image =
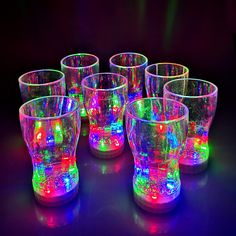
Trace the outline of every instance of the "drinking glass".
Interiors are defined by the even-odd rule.
[[[134,165],[133,186],[134,198],[137,204],[144,209],[153,212],[166,212],[170,210],[176,205],[180,191],[179,167],[178,162],[179,153],[186,140],[188,124],[188,108],[183,104],[170,99],[156,98],[145,98],[136,100],[128,104],[126,110],[126,129],[128,140],[134,159]]]
[[[196,173],[204,170],[207,166],[209,154],[208,137],[209,129],[212,123],[215,114],[217,103],[217,96],[218,90],[216,86],[212,83],[204,80],[196,79],[188,78],[190,79],[179,79],[171,81],[165,84],[164,89],[164,97],[174,99],[183,103],[189,108],[189,118],[188,135],[185,148],[181,154],[179,163],[180,165],[181,171],[188,173]]]
[[[128,100],[129,102],[135,100],[133,99],[142,98],[143,89],[144,81],[144,71],[148,63],[148,58],[143,55],[138,53],[130,52],[127,52],[118,54],[112,56],[109,61],[110,63],[110,68],[111,72],[120,74],[124,76],[128,79]]]
[[[145,68],[145,85],[146,89],[147,97],[163,97],[163,87],[165,83],[171,80],[175,79],[184,78],[188,78],[189,76],[189,69],[185,66],[180,64],[174,63],[164,62],[162,63],[158,63],[150,65]]]
[[[113,157],[120,155],[123,150],[124,144],[123,116],[125,107],[127,100],[127,96],[128,84],[127,79],[123,76],[118,74],[108,73],[98,73],[87,77],[82,80],[82,86],[84,97],[84,104],[88,115],[90,126],[89,140],[90,146],[91,151],[95,156],[107,159]]]
[[[35,98],[43,96],[56,95],[65,95],[66,91],[65,78],[65,74],[60,71],[52,69],[40,69],[42,70],[37,70],[31,71],[20,76],[18,80],[22,99],[24,103],[25,102]]]
[[[100,72],[99,71],[99,58],[94,55],[86,53],[78,53],[76,54],[72,54],[65,57],[61,60],[61,69],[65,74],[66,84],[67,90],[69,97],[71,97],[75,98],[79,101],[80,105],[80,114],[82,119],[87,119],[87,116],[86,111],[83,105],[83,96],[82,91],[81,82],[83,78],[92,74]]]
[[[19,110],[19,115],[23,138],[27,146],[32,159],[33,169],[33,175],[32,182],[35,195],[38,201],[45,205],[59,205],[68,201],[74,197],[78,190],[78,183],[79,179],[78,170],[76,164],[76,149],[80,132],[80,126],[79,103],[75,99],[63,96],[47,96],[31,100],[21,106]]]

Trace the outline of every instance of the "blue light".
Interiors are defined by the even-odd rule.
[[[47,145],[50,146],[54,146],[54,136],[53,135],[49,135],[46,140]]]

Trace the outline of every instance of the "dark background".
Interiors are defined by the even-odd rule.
[[[235,115],[236,23],[236,1],[232,0],[209,1],[205,0],[192,1],[188,0],[155,0],[97,1],[87,0],[81,1],[19,0],[17,1],[8,1],[1,11],[2,22],[1,33],[1,96],[1,138],[0,197],[1,235],[106,235],[144,235],[148,234],[183,235],[236,235],[236,198]],[[148,57],[150,64],[163,61],[177,62],[189,66],[190,76],[211,81],[219,87],[219,95],[217,111],[210,133],[210,165],[206,172],[193,176],[181,175],[182,185],[181,199],[177,208],[172,212],[163,216],[157,216],[144,212],[135,205],[132,198],[132,186],[133,164],[132,155],[127,144],[124,154],[113,161],[103,161],[93,158],[89,152],[85,125],[78,145],[77,154],[80,173],[80,184],[79,197],[69,205],[56,209],[45,209],[35,203],[31,183],[32,168],[30,158],[22,139],[18,118],[18,111],[21,101],[18,84],[18,76],[31,70],[46,68],[60,69],[60,59],[69,54],[79,52],[93,53],[100,58],[100,71],[109,71],[109,56],[123,51],[133,51],[142,53]]]

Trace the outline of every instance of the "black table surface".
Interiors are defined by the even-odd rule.
[[[236,235],[236,189],[235,100],[236,36],[236,2],[232,0],[218,1],[179,1],[175,0],[163,1],[154,0],[98,1],[87,0],[83,1],[31,1],[21,1],[9,2],[3,9],[5,24],[2,28],[2,49],[1,76],[1,114],[0,118],[1,132],[0,208],[1,212],[0,235],[146,235]],[[75,200],[63,207],[51,208],[42,207],[35,200],[32,187],[32,166],[30,157],[22,138],[18,118],[18,108],[22,104],[17,79],[21,74],[34,69],[49,68],[60,69],[60,59],[69,53],[88,52],[97,55],[100,59],[100,71],[109,71],[108,59],[111,55],[125,51],[134,51],[142,53],[148,57],[149,64],[164,61],[178,62],[189,67],[191,77],[209,80],[219,87],[219,97],[216,115],[210,131],[209,141],[210,149],[210,161],[208,169],[203,173],[195,175],[181,175],[182,190],[179,204],[172,212],[162,215],[151,214],[144,211],[135,204],[132,193],[133,158],[127,143],[122,155],[112,160],[100,160],[90,155],[88,141],[88,126],[83,124],[77,151],[77,162],[80,174],[79,193]]]

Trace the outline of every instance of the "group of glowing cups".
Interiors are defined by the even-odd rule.
[[[217,86],[207,81],[189,78],[189,69],[183,65],[172,63],[158,63],[147,66],[148,60],[144,55],[136,53],[123,53],[114,55],[110,59],[110,67],[111,73],[99,73],[99,59],[92,54],[80,53],[67,56],[61,60],[61,71],[48,69],[28,72],[19,78],[19,82],[22,98],[24,102],[19,111],[23,137],[31,155],[33,166],[33,177],[32,182],[36,198],[42,203],[48,205],[59,205],[72,199],[78,191],[79,176],[76,161],[76,149],[80,132],[80,124],[88,119],[90,124],[89,141],[91,151],[95,156],[105,159],[116,157],[122,153],[125,142],[123,121],[125,116],[127,138],[134,158],[134,170],[133,183],[134,197],[137,204],[148,211],[157,212],[166,212],[174,207],[180,193],[180,185],[179,168],[186,173],[198,173],[206,168],[209,156],[208,139],[208,133],[215,113],[217,101]],[[148,98],[143,98],[144,81]]]

